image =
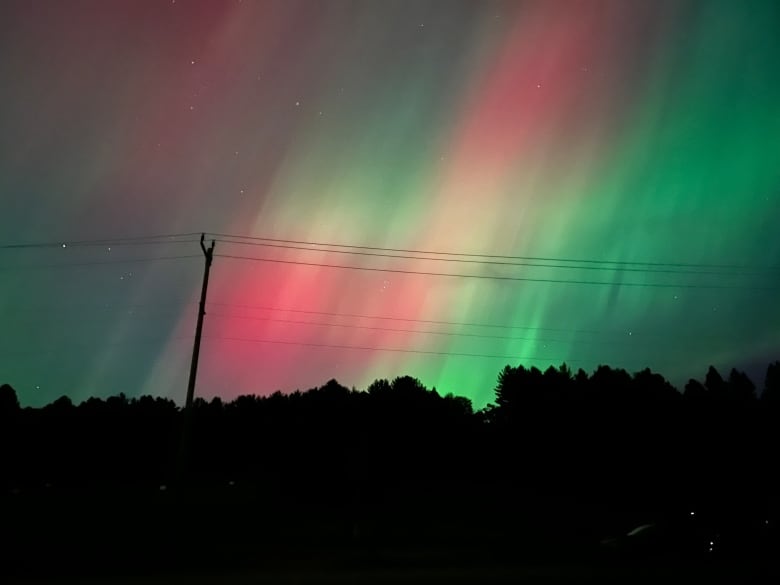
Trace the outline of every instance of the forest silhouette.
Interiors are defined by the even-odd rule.
[[[64,396],[41,408],[21,408],[13,387],[0,386],[0,419],[2,454],[2,509],[7,539],[1,567],[11,571],[46,566],[54,572],[72,568],[164,566],[177,560],[202,566],[233,566],[312,550],[478,550],[492,558],[559,561],[564,558],[772,559],[777,555],[780,477],[776,472],[777,447],[780,443],[780,361],[768,365],[762,389],[736,369],[725,378],[711,366],[702,381],[691,379],[681,392],[660,375],[647,369],[634,373],[601,365],[593,372],[506,366],[498,375],[493,403],[475,412],[469,399],[451,394],[443,395],[410,376],[375,381],[365,390],[350,389],[333,380],[304,392],[240,396],[231,401],[196,399],[189,412],[165,398],[116,396],[88,399],[77,405]],[[182,430],[189,415],[190,436],[182,452]]]

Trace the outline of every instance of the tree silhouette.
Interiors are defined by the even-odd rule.
[[[732,369],[729,376],[728,385],[728,395],[731,400],[742,403],[748,403],[754,401],[757,397],[755,391],[756,389],[754,384],[744,372]]]
[[[15,389],[8,384],[4,384],[0,386],[0,415],[7,415],[16,414],[20,409],[20,405]]]
[[[694,379],[689,379],[685,386],[683,395],[685,399],[694,402],[703,402],[709,395],[707,388],[700,382]]]
[[[780,404],[780,361],[775,361],[768,366],[765,377],[764,388],[761,397],[764,402],[775,404]]]
[[[714,366],[710,365],[705,377],[705,382],[704,384],[710,395],[717,400],[723,399],[727,393],[726,383],[721,375]]]
[[[44,409],[62,415],[67,415],[74,407],[72,400],[67,396],[63,395],[50,404],[44,407]]]

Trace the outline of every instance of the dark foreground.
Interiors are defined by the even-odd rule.
[[[702,506],[694,515],[672,511],[665,517],[651,518],[644,529],[627,536],[639,519],[627,517],[621,526],[619,513],[558,496],[532,496],[513,487],[494,484],[408,483],[373,487],[369,499],[356,492],[348,497],[305,488],[277,490],[254,483],[231,482],[180,489],[153,485],[52,486],[8,491],[2,495],[2,577],[5,582],[24,584],[73,583],[218,583],[233,584],[408,583],[488,584],[497,583],[780,583],[777,529],[774,519],[726,518]]]
[[[384,567],[340,568],[308,562],[302,565],[287,568],[238,572],[227,570],[220,572],[190,572],[186,571],[128,575],[117,574],[88,577],[29,577],[12,579],[10,583],[29,584],[68,583],[102,583],[122,585],[141,584],[200,584],[223,583],[227,585],[274,584],[312,585],[317,584],[446,584],[499,584],[518,583],[523,584],[628,583],[633,584],[678,583],[776,583],[779,575],[776,569],[751,565],[733,565],[725,567],[685,566],[660,567],[656,566],[615,567],[571,566],[501,566],[497,565],[471,566]]]

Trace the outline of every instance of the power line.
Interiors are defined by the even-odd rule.
[[[21,270],[56,269],[61,268],[82,267],[100,265],[106,265],[149,262],[173,260],[197,258],[197,255],[177,255],[175,256],[163,256],[142,258],[102,260],[78,262],[37,265],[20,265],[0,266],[0,271]]]
[[[123,304],[101,303],[71,303],[27,304],[12,304],[4,306],[6,310],[11,309],[16,312],[35,312],[51,310],[55,310],[59,311],[66,309],[70,311],[74,310],[91,309],[102,311],[118,311],[131,310],[139,308],[181,307],[189,305],[197,305],[197,300],[187,300],[164,302]]]
[[[463,278],[505,281],[531,282],[563,284],[639,287],[650,288],[699,289],[746,290],[761,290],[774,291],[779,287],[750,287],[710,284],[682,284],[660,283],[614,282],[567,279],[558,279],[527,277],[434,272],[372,267],[365,267],[325,263],[307,262],[225,254],[215,254],[215,256],[232,259],[294,265],[365,271],[401,274]]]
[[[459,262],[480,262],[466,259],[473,258],[485,259],[482,263],[488,264],[607,270],[615,270],[667,273],[720,274],[746,274],[742,272],[717,272],[633,269],[627,267],[634,266],[694,268],[729,270],[753,269],[763,271],[780,271],[780,267],[726,264],[603,260],[537,256],[492,254],[371,246],[251,236],[207,231],[207,235],[218,237],[227,244],[250,245],[324,252],[409,259],[432,260]],[[0,249],[53,248],[108,245],[115,246],[176,244],[197,242],[200,232],[180,232],[155,234],[144,236],[110,237],[105,238],[0,244]],[[586,264],[591,266],[550,265],[534,264],[529,262],[555,262],[573,264]],[[406,254],[422,254],[428,256],[443,256],[448,258],[397,256],[386,252]],[[314,246],[349,249],[354,251],[321,249],[302,246]],[[522,262],[508,262],[492,261],[490,259],[526,261]],[[361,253],[353,250],[367,251]]]
[[[133,246],[154,246],[198,243],[197,239],[192,238],[191,239],[163,240],[122,241],[107,241],[84,243],[74,243],[64,242],[54,248],[75,248],[104,247],[113,248]]]
[[[208,302],[207,305],[241,308],[279,312],[284,312],[319,315],[339,317],[383,320],[401,322],[419,323],[454,326],[464,326],[510,330],[521,330],[544,331],[571,333],[606,334],[620,335],[622,332],[615,332],[599,330],[594,330],[559,328],[540,327],[474,322],[438,320],[408,318],[361,314],[318,311],[279,307],[271,307],[258,305],[216,302]]]
[[[467,357],[497,359],[505,359],[523,361],[535,361],[557,363],[564,361],[576,363],[585,360],[558,360],[549,358],[533,357],[523,357],[511,355],[464,353],[458,352],[447,352],[407,349],[379,347],[313,343],[266,339],[223,336],[214,336],[204,335],[204,339],[240,342],[273,344],[334,349],[344,349],[370,351],[380,351],[413,354],[446,356],[451,357]]]
[[[178,240],[173,238],[189,238],[200,235],[200,233],[191,232],[189,233],[165,234],[160,234],[144,236],[92,239],[70,240],[62,240],[58,241],[4,244],[0,245],[0,249],[20,249],[43,248],[58,248],[82,246],[123,245],[163,244],[176,243],[186,243],[197,242],[197,239],[183,240]]]
[[[112,323],[116,320],[131,316],[135,320],[144,320],[181,317],[181,312],[168,309],[156,309],[150,310],[118,307],[113,309],[107,309],[90,312],[68,310],[64,311],[60,308],[45,312],[41,311],[14,312],[12,315],[0,309],[0,314],[8,321],[18,325],[22,323],[27,324],[50,323],[55,322],[59,323],[78,320],[79,328],[83,330],[85,325],[98,325]]]
[[[359,256],[457,263],[504,266],[518,266],[542,268],[623,272],[671,274],[682,274],[728,276],[741,276],[762,273],[745,271],[735,272],[708,270],[691,270],[668,268],[633,268],[625,266],[599,266],[590,264],[582,266],[559,264],[536,263],[529,261],[482,260],[462,258],[421,256],[361,251],[349,250],[337,250],[293,245],[220,239],[221,243],[272,248],[297,250],[309,252],[330,253]]]
[[[545,257],[514,255],[499,255],[479,253],[467,253],[384,247],[356,245],[299,240],[293,240],[208,232],[207,235],[223,238],[230,238],[243,240],[305,245],[312,246],[320,246],[389,252],[432,255],[455,256],[470,258],[490,258],[512,260],[579,263],[590,264],[607,264],[627,266],[668,266],[692,268],[710,268],[733,269],[753,268],[761,270],[778,271],[780,267],[772,267],[726,264],[685,263],[634,261],[622,261],[566,258],[558,257]]]
[[[530,341],[544,343],[571,343],[566,340],[522,337],[469,333],[393,328],[373,326],[306,321],[289,319],[281,319],[269,317],[231,315],[219,313],[209,312],[209,317],[216,317],[232,319],[261,321],[329,327],[356,329],[391,332],[435,335],[453,337],[464,337],[503,340],[522,341]]]
[[[5,355],[39,355],[43,356],[56,355],[66,355],[72,353],[71,350],[82,350],[87,349],[94,353],[96,344],[100,348],[127,345],[137,345],[144,346],[157,344],[161,342],[176,341],[183,341],[192,340],[194,336],[177,336],[173,337],[165,336],[146,336],[148,337],[115,340],[111,341],[92,339],[85,341],[75,341],[71,340],[58,344],[56,348],[48,348],[44,346],[40,346],[35,349],[20,349],[20,344],[16,343],[13,347],[9,348],[0,347],[0,352]],[[124,360],[129,354],[123,356]]]

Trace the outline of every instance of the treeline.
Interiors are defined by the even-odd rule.
[[[428,389],[417,379],[407,376],[373,382],[364,392],[346,388],[334,380],[308,391],[266,396],[240,396],[232,401],[196,399],[192,413],[192,440],[188,450],[191,473],[202,478],[237,478],[284,472],[336,477],[376,473],[413,473],[470,476],[528,474],[528,485],[562,490],[585,474],[601,482],[664,482],[674,476],[675,489],[712,482],[723,472],[735,473],[743,485],[760,490],[771,451],[779,444],[780,362],[769,364],[761,393],[745,374],[734,369],[726,379],[711,366],[703,381],[690,380],[681,393],[657,373],[645,370],[633,374],[602,365],[592,373],[573,372],[565,365],[546,369],[507,366],[499,373],[493,403],[475,413],[469,399]],[[129,399],[124,395],[88,399],[76,406],[65,395],[42,409],[21,408],[14,390],[6,384],[0,388],[5,480],[9,486],[14,483],[130,480],[166,483],[180,458],[184,412],[172,400],[147,396]]]
[[[40,409],[21,408],[12,387],[0,387],[3,482],[4,493],[117,485],[171,493],[183,485],[243,492],[242,509],[231,508],[221,490],[216,515],[247,518],[271,531],[306,525],[347,539],[366,534],[403,534],[408,541],[435,530],[439,538],[510,543],[519,526],[525,526],[524,544],[544,541],[543,532],[574,532],[580,537],[617,533],[639,522],[706,513],[726,524],[776,518],[780,480],[775,468],[780,440],[780,362],[770,363],[760,392],[746,375],[734,370],[725,378],[711,367],[702,381],[691,380],[681,393],[660,375],[647,370],[632,374],[602,365],[593,372],[506,366],[498,375],[494,403],[476,412],[467,398],[433,391],[411,376],[376,381],[363,391],[346,388],[334,380],[305,392],[239,397],[231,401],[197,399],[189,414],[165,398],[116,396],[103,400],[93,397],[76,406],[65,396]]]
[[[236,479],[263,475],[341,478],[401,474],[462,477],[525,477],[528,487],[567,491],[583,477],[601,486],[656,484],[657,489],[696,490],[738,483],[753,491],[762,489],[774,474],[770,462],[780,442],[780,362],[769,364],[761,393],[745,374],[734,369],[726,379],[711,366],[703,381],[690,380],[681,393],[659,374],[644,370],[634,374],[602,365],[592,373],[573,372],[564,364],[558,368],[506,367],[498,374],[494,403],[475,412],[469,399],[428,389],[418,380],[407,376],[373,382],[364,392],[346,388],[334,380],[308,391],[264,396],[242,395],[231,401],[196,399],[192,412],[188,467],[193,478]],[[184,411],[169,399],[149,397],[128,398],[123,394],[105,399],[89,398],[77,406],[65,396],[40,409],[21,408],[13,387],[0,386],[0,414],[2,418],[5,485],[90,481],[171,481],[181,460]]]

